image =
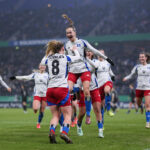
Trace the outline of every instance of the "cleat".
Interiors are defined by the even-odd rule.
[[[91,125],[91,121],[90,116],[86,116],[86,122],[85,123],[89,125],[90,123]]]
[[[111,111],[108,111],[107,114],[111,117],[115,116],[113,115],[115,114]]]
[[[60,138],[64,140],[67,144],[73,144],[72,140],[68,137],[69,136],[63,133],[61,133],[60,136]]]
[[[78,136],[83,136],[83,133],[82,128],[77,126],[77,132]]]
[[[36,125],[37,129],[38,129],[42,128],[40,127],[40,123],[37,123],[37,127]]]
[[[75,123],[73,124],[77,124],[78,119],[77,118],[76,116],[73,122]]]
[[[104,138],[103,131],[103,129],[100,129],[99,132],[98,137],[103,138]]]
[[[150,128],[150,123],[148,122],[146,122],[146,127],[145,125],[146,128]]]
[[[73,127],[75,127],[75,123],[73,121],[70,126]]]
[[[56,144],[57,143],[55,138],[55,134],[51,131],[50,130],[49,139],[51,144]]]

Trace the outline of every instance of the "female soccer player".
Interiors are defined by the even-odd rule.
[[[95,72],[96,67],[97,67],[94,60],[92,60],[93,54],[92,52],[88,51],[86,53],[87,59],[86,57],[87,61],[87,66],[88,66],[91,73],[90,91],[91,99],[93,107],[93,108],[96,118],[99,131],[98,137],[99,136],[101,138],[105,137],[103,135],[103,126],[102,122],[101,107],[101,100],[96,77]],[[77,134],[80,136],[84,135],[83,134],[82,128],[81,127],[83,118],[85,114],[85,104],[84,93],[81,91],[80,95],[79,108],[78,122],[77,127]],[[87,108],[87,105],[86,106]]]
[[[47,89],[48,82],[49,78],[49,76],[47,72],[45,72],[46,66],[41,64],[39,66],[39,70],[38,70],[31,74],[26,76],[14,76],[10,77],[11,80],[15,80],[14,79],[26,81],[33,80],[35,81],[34,93],[33,108],[33,109],[36,114],[39,109],[40,109],[40,111],[38,119],[37,128],[40,128],[40,124],[42,120],[44,115],[44,111],[46,107],[47,103],[46,93]]]
[[[8,92],[11,92],[11,88],[4,82],[1,76],[0,77],[0,84],[7,89]]]
[[[70,41],[67,41],[65,45],[65,49],[66,53],[73,56],[74,55],[72,51],[71,52],[71,48],[75,45],[77,46],[77,49],[80,54],[81,58],[80,60],[70,64],[70,68],[68,76],[68,80],[69,88],[70,92],[72,92],[73,88],[74,85],[79,77],[80,77],[83,85],[83,89],[85,97],[86,100],[90,100],[90,93],[89,88],[90,84],[91,76],[89,69],[87,66],[87,63],[85,57],[85,52],[88,50],[92,52],[96,55],[103,57],[106,60],[111,64],[114,65],[112,61],[106,56],[100,52],[96,49],[91,46],[87,41],[80,39],[77,38],[76,34],[76,30],[74,26],[73,22],[68,16],[64,14],[65,15],[61,15],[71,24],[66,28],[66,35],[69,40]]]
[[[68,62],[72,62],[77,61],[80,59],[80,55],[75,46],[72,49],[72,50],[75,56],[64,55],[64,48],[62,43],[57,41],[52,41],[48,43],[46,53],[47,59],[45,60],[45,64],[47,64],[50,76],[47,93],[48,104],[50,107],[50,109],[52,114],[52,118],[50,122],[50,131],[49,136],[51,144],[52,143],[57,143],[55,137],[55,129],[58,123],[60,114],[60,110],[63,114],[64,118],[63,127],[62,131],[60,135],[61,139],[62,139],[67,143],[72,143],[72,141],[68,136],[69,128],[71,121],[71,112],[72,112],[70,99],[68,86],[67,81],[68,72],[67,74],[68,66]]]
[[[136,65],[132,70],[130,74],[124,78],[123,77],[123,81],[126,81],[130,79],[135,75],[137,75],[137,79],[136,96],[136,100],[139,107],[141,107],[141,105],[143,97],[145,98],[145,102],[146,116],[146,128],[150,128],[150,64],[148,64],[150,61],[150,55],[147,53],[143,52],[139,54],[139,58],[140,64]]]
[[[110,64],[101,57],[98,58],[100,59],[96,61],[97,67],[97,77],[99,89],[100,95],[101,95],[102,105],[101,111],[103,120],[103,125],[104,123],[104,111],[105,105],[106,103],[106,108],[109,116],[114,116],[114,114],[110,111],[111,107],[111,98],[110,93],[111,95],[111,90],[113,86],[112,79],[113,81],[115,77],[110,67]],[[101,53],[104,54],[104,50],[100,50]]]

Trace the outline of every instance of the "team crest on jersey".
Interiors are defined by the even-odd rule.
[[[81,44],[77,44],[77,47],[81,47]]]

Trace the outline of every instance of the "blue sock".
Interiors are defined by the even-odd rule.
[[[38,119],[38,123],[42,123],[41,122],[43,118],[44,114],[43,112],[40,112]]]
[[[148,111],[144,114],[146,114],[146,122],[150,122],[150,111]]]
[[[52,125],[50,125],[50,127],[49,131],[55,133],[55,127],[52,123]]]
[[[63,126],[62,133],[67,134],[69,133],[69,124],[63,124]]]
[[[97,121],[98,129],[102,129],[103,128],[103,124],[102,121]]]
[[[59,119],[59,123],[62,127],[63,126],[64,118],[62,112],[61,115]]]
[[[102,122],[104,125],[104,108],[102,106],[101,110],[102,118]]]
[[[107,111],[109,111],[111,108],[111,97],[108,93],[105,97],[105,103]]]
[[[91,100],[87,100],[87,98],[85,98],[86,111],[86,115],[89,116],[90,116],[91,108]]]
[[[78,128],[79,127],[81,127],[82,123],[82,122],[77,121]]]

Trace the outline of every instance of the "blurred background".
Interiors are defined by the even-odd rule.
[[[116,80],[114,85],[120,96],[120,102],[128,101],[128,96],[129,91],[128,87],[129,83],[133,83],[135,85],[135,79],[129,81],[125,83],[122,82],[122,78],[128,74],[129,74],[134,65],[138,63],[138,56],[139,52],[144,51],[150,52],[150,0],[74,0],[10,0],[0,0],[0,74],[5,82],[12,88],[12,92],[8,93],[0,84],[0,107],[7,107],[11,105],[13,107],[18,107],[17,104],[20,100],[20,84],[24,84],[27,88],[29,97],[28,101],[32,102],[33,89],[34,83],[33,81],[25,82],[16,81],[10,82],[9,77],[13,75],[27,75],[32,73],[32,69],[36,69],[45,53],[45,44],[52,39],[58,39],[64,42],[66,40],[65,33],[65,29],[68,23],[60,16],[64,13],[68,14],[72,19],[74,21],[78,37],[88,40],[92,45],[98,49],[104,49],[107,55],[114,61],[115,65],[112,69],[116,76]]]

